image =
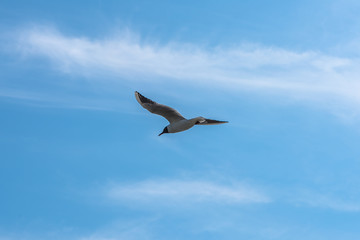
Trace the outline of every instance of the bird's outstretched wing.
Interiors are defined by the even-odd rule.
[[[221,121],[209,119],[203,118],[203,119],[195,123],[197,125],[214,125],[219,124],[228,123],[228,121]]]
[[[143,108],[147,109],[149,112],[163,116],[165,118],[171,123],[181,120],[185,119],[178,111],[172,108],[165,105],[159,104],[145,97],[139,93],[140,92],[135,91],[135,95],[136,99],[140,104]]]

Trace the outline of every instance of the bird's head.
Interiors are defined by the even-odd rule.
[[[158,136],[160,136],[165,133],[168,133],[168,128],[166,126],[163,130]]]

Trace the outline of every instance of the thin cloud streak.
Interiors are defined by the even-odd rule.
[[[179,180],[170,180],[153,180],[138,182],[130,184],[120,184],[112,186],[106,191],[107,197],[118,202],[128,201],[142,203],[151,203],[155,201],[163,203],[181,203],[185,204],[190,203],[209,203],[213,202],[227,204],[260,203],[265,203],[270,202],[270,198],[256,189],[243,184],[227,185],[223,185],[207,181]]]
[[[268,93],[294,99],[306,103],[314,103],[331,111],[341,117],[343,109],[357,116],[360,103],[360,82],[358,78],[360,74],[360,61],[356,58],[348,58],[332,56],[313,51],[298,52],[274,47],[267,47],[248,44],[235,47],[226,47],[205,48],[194,45],[177,43],[159,44],[145,41],[128,31],[122,34],[101,39],[93,39],[65,35],[54,28],[42,27],[37,27],[18,32],[16,36],[17,52],[26,57],[38,57],[49,61],[57,70],[69,74],[78,74],[93,80],[98,84],[111,85],[116,81],[123,83],[153,83],[157,81],[169,85],[173,83],[184,83],[211,88],[222,88],[231,91],[247,90],[256,93]]]
[[[295,203],[298,203],[307,205],[311,207],[327,209],[336,210],[334,211],[351,212],[359,212],[360,210],[360,204],[356,202],[347,201],[340,198],[329,195],[316,193],[308,193],[304,195],[295,200]]]

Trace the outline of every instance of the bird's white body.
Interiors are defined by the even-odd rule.
[[[167,128],[169,133],[174,133],[184,131],[189,129],[193,127],[198,122],[204,119],[205,118],[199,117],[190,119],[185,119],[175,122],[174,122],[168,125]]]

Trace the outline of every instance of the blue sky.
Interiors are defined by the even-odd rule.
[[[182,1],[178,3],[167,1],[30,1],[5,1],[0,7],[0,160],[0,240],[68,239],[72,240],[207,239],[356,239],[360,237],[359,147],[360,139],[360,86],[359,3],[351,0],[305,1]],[[174,107],[186,117],[202,116],[230,122],[219,126],[197,126],[186,132],[157,136],[168,123],[165,119],[149,113],[135,101],[134,90],[160,103]]]

